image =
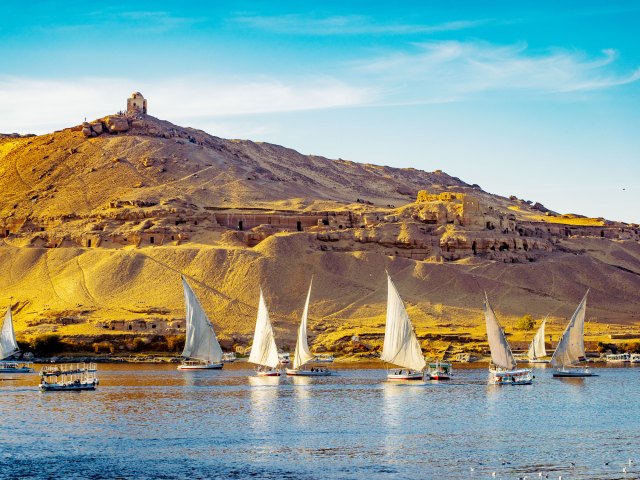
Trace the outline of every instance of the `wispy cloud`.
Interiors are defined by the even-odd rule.
[[[84,118],[93,119],[125,108],[126,98],[132,90],[141,90],[149,100],[150,114],[176,121],[247,115],[345,107],[373,102],[377,98],[374,89],[358,87],[332,78],[306,78],[285,81],[271,78],[257,79],[250,81],[239,79],[193,78],[169,78],[158,81],[136,81],[120,78],[89,78],[69,80],[42,80],[20,77],[0,77],[0,132],[10,131],[43,133],[50,130],[80,123]]]
[[[540,52],[531,51],[526,44],[498,45],[481,42],[440,41],[414,44],[409,52],[394,53],[355,64],[354,71],[361,75],[377,78],[380,85],[387,84],[390,96],[403,97],[410,101],[453,101],[468,98],[474,94],[492,92],[566,93],[609,88],[634,82],[640,79],[640,68],[630,71],[619,71],[615,64],[618,54],[614,49],[605,49],[597,57],[590,57],[583,52],[560,49],[551,49]]]
[[[231,22],[248,27],[278,33],[300,35],[365,35],[388,34],[392,35],[427,34],[462,30],[475,27],[487,21],[485,20],[460,20],[428,25],[424,24],[381,23],[367,16],[355,15],[316,17],[298,14],[290,14],[275,16],[260,16],[246,15],[234,17]]]

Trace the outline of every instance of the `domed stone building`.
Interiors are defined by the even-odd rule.
[[[133,92],[127,100],[127,115],[143,114],[147,114],[147,101],[140,92]]]

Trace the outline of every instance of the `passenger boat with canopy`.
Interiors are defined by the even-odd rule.
[[[258,366],[257,376],[280,376],[280,361],[273,331],[268,311],[263,294],[262,289],[260,289],[260,294],[258,312],[251,351],[248,361]]]
[[[503,331],[491,306],[490,306],[486,292],[483,304],[484,309],[488,341],[491,353],[491,363],[489,368],[490,376],[490,383],[496,385],[527,385],[532,384],[533,377],[531,369],[518,369],[516,361]]]
[[[179,370],[209,370],[213,369],[218,370],[223,368],[223,363],[222,361],[223,353],[216,336],[213,326],[201,305],[197,297],[182,275],[182,281],[186,307],[186,336],[185,345],[182,354],[185,360],[178,367]]]
[[[387,272],[388,285],[387,312],[383,348],[380,358],[387,363],[399,367],[388,369],[387,374],[387,380],[423,380],[426,363],[410,319],[400,296],[388,273]]]
[[[39,387],[41,391],[71,391],[94,390],[99,383],[96,374],[97,368],[95,363],[79,363],[75,364],[64,364],[49,366],[44,366],[40,373],[41,381]]]

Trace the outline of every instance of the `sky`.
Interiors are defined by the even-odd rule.
[[[3,0],[0,18],[0,132],[47,133],[125,109],[128,94],[140,90],[148,100],[149,114],[183,126],[197,127],[217,136],[275,143],[309,154],[398,167],[411,167],[431,171],[439,169],[492,193],[538,202],[555,211],[640,223],[640,43],[637,32],[640,21],[640,3],[636,1],[486,1],[322,1],[150,1],[88,2]]]

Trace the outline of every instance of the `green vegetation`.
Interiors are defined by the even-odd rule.
[[[514,327],[516,330],[529,331],[533,330],[535,326],[535,321],[531,315],[528,314],[518,319]]]

